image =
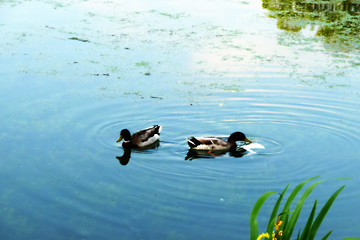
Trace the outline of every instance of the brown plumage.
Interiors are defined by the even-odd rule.
[[[129,130],[125,129],[121,130],[119,139],[115,142],[119,142],[123,139],[125,140],[122,144],[123,147],[132,148],[145,147],[151,145],[159,140],[160,133],[162,129],[162,126],[158,125],[154,125],[154,126],[138,131],[131,135]]]
[[[245,137],[247,136],[241,132],[235,132],[231,134],[227,140],[217,137],[191,137],[187,140],[190,147],[190,148],[198,150],[206,150],[215,151],[232,150],[236,149],[236,142],[238,141],[242,141],[251,143],[251,141]]]

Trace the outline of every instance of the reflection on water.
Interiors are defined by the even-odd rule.
[[[117,156],[116,158],[118,159],[120,164],[123,165],[127,165],[130,159],[131,155],[131,148],[124,148],[124,152],[122,156]]]
[[[229,156],[237,158],[242,157],[248,153],[250,152],[248,150],[241,147],[240,147],[233,151],[223,150],[222,152],[221,150],[215,151],[201,150],[189,149],[185,157],[185,160],[191,160],[199,158],[213,158],[225,155],[225,154],[229,153]],[[158,140],[157,142],[149,146],[142,148],[133,149],[131,148],[123,147],[123,155],[121,156],[116,156],[116,158],[119,162],[120,164],[125,166],[129,163],[131,156],[133,150],[135,153],[142,154],[146,153],[151,154],[152,152],[148,150],[154,149],[160,147],[160,143]]]
[[[123,155],[121,156],[116,156],[116,159],[118,159],[120,164],[122,165],[126,165],[129,163],[131,156],[131,152],[134,151],[139,153],[143,153],[148,151],[152,149],[158,148],[160,146],[160,142],[158,141],[156,141],[156,142],[148,146],[140,148],[134,149],[127,147],[123,147]]]
[[[294,32],[298,32],[310,25],[312,30],[315,31],[317,36],[325,36],[327,43],[336,43],[341,45],[343,50],[352,50],[353,48],[360,49],[360,42],[358,38],[358,35],[360,31],[360,5],[358,1],[357,2],[348,0],[344,1],[339,0],[335,1],[329,1],[281,0],[263,0],[263,8],[273,11],[269,15],[278,19],[277,25],[281,29]],[[346,48],[342,45],[346,44]]]
[[[221,156],[226,154],[229,151],[217,151],[199,150],[189,149],[189,150],[185,158],[185,160],[191,160],[199,158],[213,158]],[[230,151],[228,155],[236,158],[241,157],[247,154],[247,151],[244,149],[240,149],[235,151]]]

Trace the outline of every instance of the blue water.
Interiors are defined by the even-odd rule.
[[[318,186],[307,201],[300,223],[305,222],[315,198],[320,206],[342,185],[347,185],[330,210],[319,231],[320,238],[333,229],[333,239],[360,235],[359,214],[359,158],[360,122],[359,53],[331,52],[321,39],[306,33],[293,34],[278,30],[274,19],[268,18],[260,2],[202,1],[189,5],[172,2],[140,1],[125,2],[81,1],[63,3],[51,2],[2,2],[0,6],[0,47],[0,97],[0,166],[0,239],[248,239],[250,212],[255,202],[264,192],[272,190],[280,192],[291,181],[290,190],[306,178],[320,175],[323,180],[349,176],[353,180],[329,180]],[[185,137],[207,135],[226,136],[235,131],[243,131],[250,138],[266,146],[265,150],[239,157],[224,154],[216,157],[186,159],[189,150]],[[121,129],[126,128],[133,132],[155,124],[161,124],[163,129],[159,146],[153,149],[132,151],[128,164],[122,165],[117,158],[124,153],[122,147],[115,142]],[[275,197],[267,202],[259,216],[259,231],[264,231]],[[72,40],[73,36],[90,42]]]

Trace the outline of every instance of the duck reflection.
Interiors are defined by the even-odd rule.
[[[205,158],[213,158],[221,156],[227,154],[225,153],[229,153],[229,156],[237,158],[242,157],[248,153],[247,150],[240,148],[239,149],[230,151],[222,150],[224,151],[215,151],[201,150],[189,149],[187,154],[185,158],[185,160],[189,160],[190,161],[194,159]]]
[[[124,152],[122,156],[116,156],[116,158],[120,161],[118,162],[122,165],[127,165],[130,160],[131,156],[131,148],[124,148]]]
[[[136,152],[145,153],[149,153],[149,150],[154,149],[159,147],[160,145],[159,141],[156,141],[156,142],[152,144],[145,147],[133,149],[129,147],[123,147],[123,149],[124,151],[122,156],[116,156],[116,158],[119,162],[120,164],[125,166],[126,165],[129,163],[131,156],[132,151]]]

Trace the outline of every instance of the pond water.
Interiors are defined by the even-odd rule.
[[[360,235],[359,207],[360,129],[360,57],[358,43],[339,49],[339,42],[316,35],[316,26],[306,25],[296,32],[277,29],[277,18],[269,18],[270,10],[262,8],[262,1],[205,0],[197,1],[77,1],[0,1],[0,76],[1,80],[0,123],[0,239],[248,239],[250,212],[255,202],[264,192],[272,190],[280,192],[291,181],[291,187],[310,177],[319,176],[323,179],[348,177],[352,180],[329,180],[318,186],[307,201],[299,224],[304,223],[316,198],[320,207],[342,185],[347,185],[330,210],[319,231],[321,237],[333,229],[333,239]],[[240,156],[225,154],[218,156],[190,156],[185,137],[206,135],[226,136],[235,131],[243,131],[249,138],[266,147]],[[158,123],[163,126],[159,146],[152,149],[132,151],[129,161],[120,161],[124,151],[116,141],[122,128],[127,128],[132,132]],[[259,231],[264,231],[273,198],[267,202],[259,216]]]

